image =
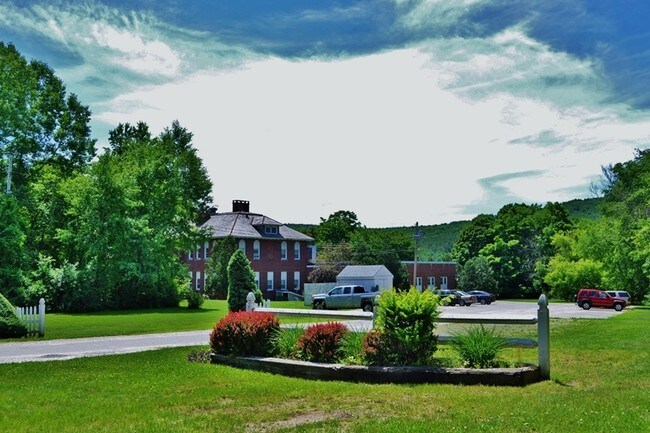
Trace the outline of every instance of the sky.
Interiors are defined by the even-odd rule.
[[[367,228],[427,225],[470,219],[481,213],[495,214],[505,203],[541,204],[593,197],[589,186],[598,180],[602,166],[632,160],[636,149],[650,148],[650,8],[646,0],[374,0],[299,2],[294,0],[254,1],[160,0],[0,1],[0,41],[13,44],[27,58],[46,62],[93,113],[91,124],[100,151],[107,144],[108,132],[120,123],[146,122],[156,135],[177,120],[194,135],[193,142],[213,182],[213,199],[220,212],[230,212],[232,200],[249,200],[251,210],[285,223],[317,224],[338,210],[352,211]]]

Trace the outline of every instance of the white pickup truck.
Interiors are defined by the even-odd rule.
[[[313,295],[312,300],[312,305],[314,309],[349,309],[360,308],[368,312],[372,312],[375,304],[378,291],[370,291],[359,285],[347,285],[343,286],[336,286],[327,293],[317,294]]]

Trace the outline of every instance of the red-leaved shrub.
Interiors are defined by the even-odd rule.
[[[337,359],[337,352],[340,346],[341,339],[348,331],[345,325],[338,323],[327,323],[323,324],[316,324],[307,328],[298,341],[296,345],[301,358],[308,361],[321,362],[335,362]]]
[[[267,313],[245,312],[231,312],[216,324],[210,335],[210,344],[214,353],[226,355],[243,356],[269,356],[272,351],[272,339],[280,328],[279,321],[273,314]]]

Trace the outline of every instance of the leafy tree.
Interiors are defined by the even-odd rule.
[[[471,222],[462,229],[457,240],[452,249],[452,257],[462,266],[468,260],[478,256],[480,250],[493,241],[492,227],[496,218],[492,215],[481,214],[471,220]]]
[[[229,236],[216,241],[213,248],[212,253],[206,264],[206,284],[205,289],[209,296],[216,299],[226,299],[228,292],[228,264],[233,254],[237,249],[237,245],[233,236]]]
[[[495,293],[497,290],[497,282],[493,271],[485,257],[478,256],[468,260],[459,271],[458,280],[459,287],[464,290],[480,290]]]
[[[249,292],[253,292],[256,296],[256,302],[261,302],[262,295],[255,283],[255,279],[253,271],[245,254],[241,249],[237,248],[230,259],[228,265],[228,295],[227,299],[229,311],[240,311],[245,310],[246,298]]]
[[[401,261],[409,259],[414,249],[413,240],[404,233],[397,232],[380,234],[365,228],[357,230],[351,237],[350,247],[354,264],[361,265],[383,265],[394,275],[393,284],[395,288],[408,290],[410,286],[409,276],[407,268]]]
[[[0,194],[0,294],[4,295],[12,302],[18,304],[23,304],[25,300],[25,295],[22,287],[23,283],[23,272],[22,272],[24,257],[23,247],[25,242],[25,219],[23,209],[21,209],[15,197]]]
[[[11,155],[13,159],[12,183],[18,196],[22,197],[33,168],[39,164],[46,163],[57,165],[67,175],[87,165],[95,155],[95,140],[90,138],[90,111],[87,106],[82,105],[74,94],[67,96],[64,84],[45,63],[33,60],[28,63],[11,43],[7,45],[0,42],[0,121],[0,156]]]
[[[153,307],[177,305],[181,280],[187,272],[177,258],[177,251],[185,250],[200,238],[193,221],[199,207],[186,190],[186,163],[160,139],[152,138],[143,132],[149,129],[142,123],[134,134],[131,127],[123,127],[110,135],[115,147],[106,151],[85,175],[81,175],[67,182],[63,190],[70,209],[71,220],[67,230],[60,232],[60,238],[72,251],[70,262],[80,263],[84,290],[88,297],[84,301],[82,309]]]
[[[566,300],[572,300],[580,288],[600,288],[602,285],[602,263],[588,259],[580,259],[576,261],[570,261],[566,260],[561,257],[555,257],[550,260],[548,272],[544,279],[552,289],[551,292],[552,296]]]
[[[326,219],[321,218],[321,223],[316,229],[316,239],[319,246],[331,244],[337,244],[349,241],[352,235],[357,229],[361,228],[361,223],[359,222],[355,213],[351,211],[345,211],[341,210],[332,214]]]

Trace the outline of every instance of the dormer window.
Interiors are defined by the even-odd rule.
[[[265,234],[270,234],[274,235],[278,234],[278,227],[274,226],[265,226]]]

